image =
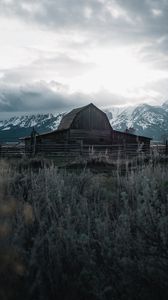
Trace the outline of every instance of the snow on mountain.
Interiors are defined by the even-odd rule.
[[[57,119],[53,121],[53,125],[51,126],[50,127],[51,130],[56,130],[58,127],[60,123],[63,116],[63,114],[58,115],[56,118]]]
[[[106,108],[104,111],[107,115],[110,121],[111,120],[113,119],[114,121],[120,113],[121,114],[125,109],[125,106],[114,106],[112,107],[113,106]]]
[[[153,106],[146,104],[142,104],[137,106],[119,107],[115,106],[109,107],[104,110],[108,117],[113,128],[120,131],[124,131],[128,128],[133,127],[135,130],[135,134],[151,137],[155,140],[161,140],[164,135],[168,136],[168,100],[159,106]],[[33,127],[34,127],[38,133],[46,132],[56,130],[62,118],[65,113],[58,114],[56,113],[48,113],[46,114],[40,114],[27,116],[13,117],[8,120],[0,121],[0,143],[6,141],[14,141],[19,140],[19,138],[30,134]]]
[[[8,120],[2,121],[0,123],[0,128],[1,130],[5,130],[7,127],[10,128],[16,127],[25,128],[29,128],[34,127],[41,128],[41,127],[44,123],[48,128],[57,129],[58,126],[63,115],[64,114],[59,114],[56,116],[55,116],[52,114],[39,114],[35,115],[25,116],[17,117],[13,117]]]
[[[117,115],[115,119],[110,119],[111,124],[114,129],[124,131],[128,128],[132,127],[135,129],[135,133],[140,135],[144,135],[150,137],[151,137],[155,140],[161,140],[163,135],[168,135],[168,101],[167,104],[167,109],[165,104],[161,106],[152,106],[147,104],[143,104],[136,106],[128,107],[120,113]]]
[[[0,121],[0,142],[11,141],[15,141],[19,139],[21,137],[28,135],[30,135],[31,132],[33,127],[35,128],[38,133],[46,132],[54,130],[56,130],[64,114],[65,113],[59,114],[53,114],[50,113],[46,114],[29,115],[17,117],[13,117],[8,120]]]
[[[116,126],[118,126],[118,130],[121,129],[122,129],[122,127],[120,123],[122,120],[124,121],[125,125],[125,127],[132,127],[133,124],[132,119],[132,114],[135,108],[134,106],[132,106],[125,108],[125,106],[122,110],[121,107],[116,114],[114,115],[113,119],[110,120],[111,122],[112,127],[116,128]],[[117,112],[117,110],[115,111]],[[119,121],[120,119],[120,122]]]

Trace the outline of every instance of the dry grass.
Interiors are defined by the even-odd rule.
[[[149,161],[147,165],[140,166],[137,162],[137,168],[129,168],[129,162],[126,163],[124,177],[119,168],[108,174],[100,173],[94,174],[85,167],[79,172],[68,172],[64,169],[59,170],[54,164],[47,161],[38,162],[34,160],[19,163],[0,161],[0,180],[1,199],[0,204],[0,241],[1,245],[0,260],[0,272],[1,278],[0,299],[51,300],[59,299],[70,300],[82,299],[93,300],[119,299],[126,300],[168,299],[168,177],[168,171],[165,165]]]

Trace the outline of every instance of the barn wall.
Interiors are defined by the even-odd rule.
[[[142,150],[146,151],[150,150],[150,139],[142,136],[138,136],[124,133],[115,131],[113,131],[112,134],[112,144],[127,146],[127,148],[129,147],[136,150],[137,149],[140,147]]]
[[[88,144],[111,144],[112,139],[111,138],[111,130],[85,130],[71,129],[70,131],[69,138],[69,142],[79,142],[83,141],[83,143]]]
[[[67,132],[52,132],[49,134],[45,135],[37,136],[37,143],[47,144],[52,143],[65,143],[67,140],[68,136]]]
[[[54,132],[48,133],[50,134],[36,136],[36,144],[42,144],[46,145],[49,144],[53,144],[57,143],[58,144],[62,144],[67,143],[68,139],[68,131],[65,131],[61,132]],[[25,140],[25,147],[30,147],[31,145],[31,140],[32,139],[28,138],[26,139]]]
[[[112,143],[117,144],[128,144],[126,143],[133,144],[137,144],[138,140],[137,142],[137,136],[132,135],[132,136],[121,132],[113,131],[112,134]]]
[[[94,106],[90,106],[78,113],[71,125],[71,129],[76,129],[95,130],[110,130],[111,128],[111,126],[107,117],[105,114],[95,107]]]

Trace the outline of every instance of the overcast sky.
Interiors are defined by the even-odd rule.
[[[158,105],[168,99],[168,0],[0,0],[0,115],[10,115],[26,113],[48,111],[64,111],[76,106],[84,105],[92,102],[101,107],[105,106],[135,104],[144,102]]]

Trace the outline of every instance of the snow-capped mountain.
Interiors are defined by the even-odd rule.
[[[0,142],[5,142],[10,141],[8,142],[18,141],[19,138],[28,135],[30,135],[31,132],[33,127],[35,128],[38,133],[46,132],[51,131],[57,129],[58,126],[64,114],[64,113],[55,115],[50,113],[46,113],[48,114],[26,115],[28,116],[13,117],[8,120],[2,121],[0,121]]]
[[[110,107],[104,110],[108,117],[113,128],[120,131],[124,131],[128,128],[133,127],[135,130],[135,134],[151,137],[155,140],[161,140],[163,136],[168,136],[168,101],[167,101],[160,106],[154,106],[146,104],[142,104],[137,106],[121,107]],[[19,138],[30,134],[34,126],[36,130],[39,133],[51,131],[57,129],[58,126],[62,118],[65,113],[57,114],[47,114],[43,114],[24,116],[17,117],[13,117],[8,120],[0,121],[0,143],[5,142],[18,141]]]
[[[110,122],[113,128],[119,130],[123,131],[127,128],[133,127],[135,129],[135,133],[137,134],[146,136],[151,137],[155,140],[161,140],[163,135],[167,135],[168,137],[168,101],[163,104],[164,105],[158,106],[154,106],[146,104],[142,104],[135,107],[128,107],[126,108],[116,116],[115,117],[110,119]]]

